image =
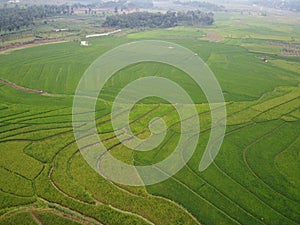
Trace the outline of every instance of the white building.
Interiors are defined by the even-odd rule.
[[[80,46],[88,46],[89,45],[87,41],[81,41]]]
[[[20,0],[9,0],[8,3],[20,3]]]

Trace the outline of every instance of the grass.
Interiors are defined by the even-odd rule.
[[[133,212],[138,214],[154,223],[170,223],[175,224],[181,221],[185,224],[197,224],[188,215],[177,206],[163,199],[151,197],[151,196],[144,197],[140,197],[133,194],[127,193],[121,189],[113,185],[109,182],[98,176],[98,174],[90,168],[88,166],[78,154],[72,161],[71,168],[71,173],[74,178],[78,182],[82,184],[91,192],[95,199],[99,201],[113,206],[122,210]],[[90,174],[88,176],[83,176],[82,172]],[[101,192],[97,191],[100,189],[104,190]],[[164,217],[167,212],[168,217]],[[79,165],[81,165],[81,169],[79,169]]]
[[[298,62],[296,60],[295,62],[291,61],[284,60],[280,59],[276,60],[272,60],[271,63],[275,66],[281,68],[290,72],[293,72],[299,74],[300,70],[300,67]]]
[[[45,212],[43,212],[38,214],[38,218],[43,222],[48,224],[59,225],[78,225],[82,223],[76,222],[74,221],[69,219],[62,216],[59,216],[53,213]]]
[[[299,149],[298,151],[297,147],[299,143],[299,139],[296,139],[295,141],[278,154],[276,156],[274,159],[275,164],[278,169],[285,178],[286,179],[295,187],[299,186],[299,181],[297,177],[299,173],[299,167],[296,166],[297,162],[299,159],[298,155]],[[293,170],[289,170],[289,168],[292,163]]]
[[[257,175],[262,180],[267,184],[273,189],[284,196],[286,196],[286,201],[290,200],[296,203],[295,204],[292,210],[291,208],[290,211],[295,211],[296,216],[299,209],[296,204],[299,200],[299,194],[295,186],[291,185],[288,181],[285,176],[279,173],[274,163],[269,161],[270,158],[275,159],[278,154],[282,151],[288,148],[299,136],[297,131],[299,126],[298,121],[293,123],[285,124],[285,125],[276,130],[270,135],[265,138],[265,139],[254,145],[247,151],[247,159],[249,159],[249,165]],[[269,145],[272,145],[276,139],[280,139],[283,134],[288,134],[288,137],[280,141],[277,145],[272,147],[272,150],[268,151],[260,151],[261,146],[270,149]],[[263,171],[268,171],[268,173],[262,172]],[[296,221],[300,220],[296,217]]]
[[[3,191],[17,196],[26,197],[31,197],[34,195],[34,191],[32,186],[32,182],[21,175],[15,173],[8,170],[8,169],[1,167],[0,170],[1,174],[1,178],[0,183],[1,181],[1,187]],[[22,189],[19,188],[21,185]]]
[[[32,179],[36,177],[39,173],[43,167],[41,163],[33,158],[32,158],[24,153],[23,150],[29,143],[25,141],[16,142],[18,141],[14,142],[2,142],[0,143],[1,147],[1,165],[7,169],[23,176],[28,179]]]
[[[130,38],[137,39],[141,39],[145,38],[150,39],[182,39],[182,37],[189,39],[198,39],[202,37],[205,33],[203,32],[201,28],[197,29],[192,28],[188,27],[173,27],[175,28],[170,28],[162,30],[159,29],[155,30],[149,30],[149,31],[132,33],[127,36]]]
[[[91,41],[91,46],[87,48],[80,47],[79,44],[74,42],[57,44],[58,48],[53,48],[53,45],[48,45],[11,52],[9,55],[0,55],[0,65],[1,67],[0,76],[5,79],[33,89],[41,89],[50,93],[73,94],[77,84],[81,76],[90,63],[94,61],[98,55],[119,44],[131,41],[133,39],[123,38],[112,39],[108,38],[104,38],[100,41],[96,39]],[[218,79],[225,94],[226,101],[254,100],[264,93],[273,90],[276,86],[290,85],[297,86],[299,79],[296,74],[290,74],[287,80],[286,70],[280,71],[275,67],[260,62],[260,57],[247,52],[245,49],[239,46],[232,46],[221,43],[208,43],[204,41],[194,40],[186,41],[183,39],[173,41],[186,47],[197,53],[206,61]],[[178,82],[180,80],[184,88],[189,91],[194,101],[201,102],[205,101],[204,95],[200,95],[196,100],[196,93],[198,89],[193,82],[187,77],[183,80],[181,71],[174,69],[170,70],[169,66],[161,65],[155,65],[155,67],[151,64],[133,65],[128,67],[119,72],[113,78],[116,84],[112,90],[113,80],[109,81],[104,88],[104,98],[108,100],[112,100],[112,96],[128,82],[136,78],[136,76],[144,76],[153,75],[166,77]]]
[[[35,225],[37,224],[33,218],[29,213],[20,213],[12,217],[10,217],[4,220],[0,221],[0,224],[7,225],[22,224]]]
[[[256,105],[252,107],[254,109],[263,112],[269,110],[287,102],[291,101],[298,98],[300,93],[300,92],[299,88],[294,88],[287,94],[267,101]]]
[[[269,45],[265,43],[258,44],[254,43],[245,43],[240,46],[242,46],[249,50],[250,52],[263,53],[270,55],[280,54],[283,49],[282,47],[278,46],[273,46],[269,44]]]

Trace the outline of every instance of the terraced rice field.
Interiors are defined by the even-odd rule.
[[[115,95],[128,83],[140,77],[151,75],[165,77],[179,83],[189,94],[195,103],[201,126],[200,138],[194,155],[177,174],[163,182],[145,187],[131,187],[110,182],[99,175],[86,163],[79,151],[73,134],[72,119],[72,100],[78,82],[82,74],[92,61],[105,52],[120,44],[147,37],[147,32],[118,38],[110,37],[91,40],[91,47],[81,48],[78,43],[63,43],[23,49],[0,55],[0,78],[30,89],[42,89],[51,95],[46,96],[17,89],[0,83],[0,204],[0,224],[175,224],[254,224],[295,225],[300,223],[300,158],[299,154],[300,144],[300,91],[299,86],[300,76],[298,70],[300,59],[269,55],[270,63],[261,62],[260,57],[266,53],[256,53],[236,43],[232,45],[233,38],[218,42],[209,42],[194,37],[198,31],[189,29],[187,36],[180,36],[180,29],[175,31],[175,38],[172,30],[152,31],[150,38],[164,38],[187,47],[199,55],[210,67],[219,81],[225,95],[227,112],[227,124],[226,135],[220,151],[212,165],[203,172],[199,172],[198,167],[210,134],[210,112],[204,96],[192,80],[179,70],[165,65],[154,63],[144,63],[132,65],[116,73],[107,83],[96,106],[96,121],[98,133],[107,148],[115,157],[129,164],[140,165],[149,164],[163,160],[172,152],[180,136],[179,118],[173,106],[151,98],[137,104],[130,113],[130,125],[133,133],[142,138],[149,136],[148,125],[152,118],[159,117],[164,119],[168,127],[166,137],[158,147],[148,152],[138,152],[127,148],[121,144],[113,130],[110,119],[111,105]]]

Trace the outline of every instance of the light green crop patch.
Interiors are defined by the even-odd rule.
[[[300,97],[300,89],[298,88],[293,88],[291,92],[287,94],[277,98],[272,99],[254,106],[252,106],[252,108],[261,112],[263,112],[272,108],[280,105],[297,98]]]
[[[28,142],[13,141],[11,142],[4,142],[0,143],[0,165],[29,179],[32,179],[37,176],[42,169],[43,167],[42,163],[27,155],[23,152],[24,148],[30,143]]]

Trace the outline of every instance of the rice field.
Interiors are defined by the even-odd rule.
[[[70,42],[26,48],[0,54],[0,78],[24,87],[47,92],[48,96],[35,93],[28,93],[0,83],[0,224],[160,224],[249,224],[296,225],[300,223],[300,178],[299,157],[300,141],[299,137],[300,125],[299,58],[291,58],[275,55],[277,50],[270,47],[265,39],[282,41],[290,38],[287,34],[295,25],[287,19],[276,18],[285,29],[269,26],[270,18],[265,18],[265,24],[255,17],[234,14],[230,17],[220,15],[214,28],[180,28],[133,32],[125,36],[91,39],[89,47],[80,47],[78,42]],[[180,84],[191,97],[195,104],[201,126],[200,135],[195,153],[180,171],[165,181],[143,187],[135,187],[117,184],[103,178],[90,167],[80,153],[73,134],[72,113],[73,94],[84,71],[98,56],[121,44],[144,39],[160,39],[179,44],[198,54],[211,68],[220,84],[226,101],[227,123],[225,138],[220,151],[215,160],[205,171],[199,172],[198,167],[210,135],[211,119],[209,108],[205,96],[193,80],[177,68],[153,62],[134,64],[120,70],[106,83],[97,103],[95,117],[98,135],[115,158],[132,165],[147,165],[166,159],[176,146],[181,134],[178,114],[173,106],[152,97],[136,104],[130,112],[130,125],[133,133],[140,138],[149,137],[148,125],[153,118],[160,117],[164,119],[168,127],[165,138],[156,148],[148,152],[139,152],[128,148],[118,140],[110,120],[112,102],[119,91],[127,84],[140,77],[153,76],[164,77]],[[218,42],[203,40],[202,36],[208,32],[218,32],[225,39]],[[246,23],[243,29],[227,24]],[[267,64],[259,59],[266,55],[270,59]],[[300,39],[299,33],[295,32],[296,40]],[[258,45],[266,46],[260,52]],[[246,34],[251,33],[251,42]]]

